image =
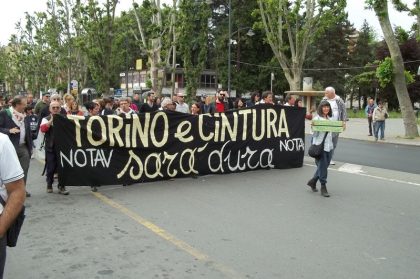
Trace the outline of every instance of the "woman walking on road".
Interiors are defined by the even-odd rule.
[[[315,159],[315,161],[317,168],[313,177],[308,181],[307,185],[310,186],[313,192],[318,192],[316,185],[319,179],[321,186],[321,195],[325,197],[329,197],[330,196],[326,188],[328,171],[332,155],[333,145],[332,136],[330,132],[325,132],[315,131],[312,140],[312,144],[320,145],[325,138],[324,144],[324,148],[322,152],[320,157]],[[317,111],[318,115],[313,118],[313,120],[329,121],[332,116],[332,111],[331,106],[328,101],[323,100],[320,104]]]

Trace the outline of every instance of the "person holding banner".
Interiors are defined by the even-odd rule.
[[[312,120],[313,116],[312,113],[316,111],[314,110],[316,109],[312,108],[308,111],[307,112],[305,116],[305,119]],[[303,108],[304,107],[303,104],[303,100],[301,98],[297,98],[295,101],[294,106],[297,107]]]
[[[139,113],[153,112],[158,110],[159,107],[156,105],[155,100],[155,93],[152,91],[151,91],[147,93],[147,102],[143,103],[139,109]],[[121,107],[121,101],[126,102],[128,101],[124,98],[120,99],[120,109]],[[126,115],[129,112],[125,112]],[[125,111],[124,108],[123,111]]]
[[[41,132],[45,133],[45,158],[46,164],[45,168],[46,172],[47,189],[47,193],[52,193],[53,191],[52,185],[54,181],[54,173],[56,172],[58,164],[55,149],[54,138],[54,134],[53,119],[55,115],[60,114],[61,107],[59,101],[52,101],[49,106],[50,108],[50,115],[42,119],[40,127]],[[58,185],[59,194],[65,195],[69,195],[69,193],[63,185]]]
[[[88,116],[95,116],[99,115],[99,113],[100,107],[98,103],[92,102],[88,102],[84,104],[84,105],[88,113]]]
[[[270,91],[265,91],[264,93],[263,91],[262,98],[257,104],[274,104],[273,99],[273,93]]]
[[[318,192],[316,185],[319,179],[321,185],[321,195],[325,197],[329,197],[330,196],[327,190],[326,184],[327,184],[328,167],[329,167],[333,152],[334,148],[333,140],[333,136],[331,132],[323,131],[314,131],[312,139],[312,144],[319,145],[324,141],[324,148],[322,153],[320,157],[315,159],[315,161],[317,168],[315,172],[313,177],[308,181],[307,185],[311,188],[313,192]],[[320,103],[317,111],[317,115],[312,120],[328,121],[332,120],[333,115],[330,103],[325,100]]]
[[[116,114],[119,115],[124,115],[135,114],[136,112],[132,109],[130,108],[128,99],[124,97],[120,99],[119,104],[119,108],[116,109]],[[148,104],[143,104],[142,109],[140,109],[140,112],[148,112],[148,110],[143,110],[143,108],[148,107]]]

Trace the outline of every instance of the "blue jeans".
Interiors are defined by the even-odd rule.
[[[3,238],[0,238],[0,279],[4,278],[3,277],[4,268],[6,259],[6,247],[7,241],[6,243],[6,238],[4,235]]]
[[[320,158],[315,160],[315,162],[317,166],[317,168],[313,177],[316,181],[319,180],[321,184],[326,184],[327,182],[328,168],[329,167],[332,156],[332,152],[327,152],[323,151],[321,156]]]
[[[381,132],[381,136],[380,139],[384,139],[384,133],[385,125],[385,121],[376,121],[374,125],[374,135],[376,139],[378,139],[379,131]]]

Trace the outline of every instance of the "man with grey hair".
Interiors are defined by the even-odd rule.
[[[346,128],[347,114],[346,110],[345,103],[337,94],[336,96],[335,89],[332,87],[327,87],[325,90],[325,96],[322,100],[326,100],[329,102],[331,106],[332,114],[331,120],[343,121],[344,129]],[[336,147],[337,146],[339,133],[331,133],[332,135],[333,144],[334,148],[331,152],[331,157],[333,157],[334,151]],[[335,166],[335,162],[331,160],[330,164]]]
[[[161,107],[158,109],[161,110],[175,111],[176,106],[176,102],[175,104],[171,99],[172,98],[164,98],[162,102],[161,103]]]
[[[185,103],[185,94],[183,93],[179,93],[177,94],[177,98],[178,104],[177,102],[176,108],[175,110],[179,112],[186,113],[190,113],[190,111],[189,107],[187,103]]]

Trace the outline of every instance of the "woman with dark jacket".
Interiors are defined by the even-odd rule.
[[[308,181],[307,185],[311,188],[313,192],[318,192],[316,185],[319,179],[321,186],[321,195],[325,197],[329,197],[330,196],[326,188],[328,171],[332,155],[332,150],[334,149],[331,132],[324,132],[314,131],[312,139],[312,144],[320,145],[325,138],[324,144],[324,148],[322,152],[320,157],[315,159],[317,167],[313,177]],[[313,118],[313,120],[329,121],[332,116],[332,111],[331,106],[328,101],[322,101],[319,106],[317,112],[318,115]]]

